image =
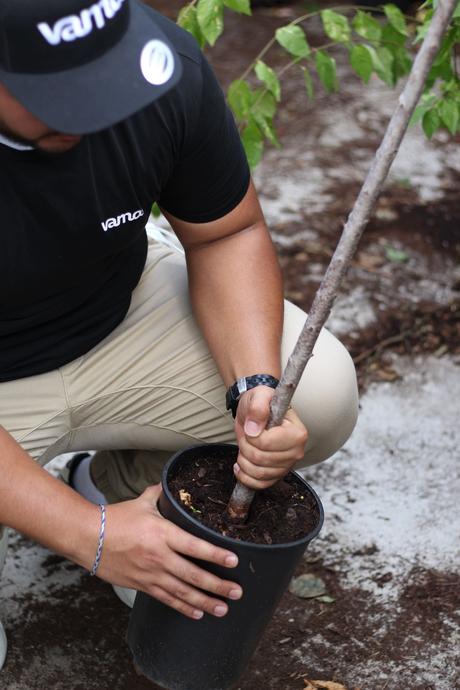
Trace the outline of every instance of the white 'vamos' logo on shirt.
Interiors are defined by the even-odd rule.
[[[61,41],[70,42],[88,35],[92,31],[95,25],[99,30],[104,27],[107,19],[111,19],[119,10],[125,0],[100,0],[88,8],[81,11],[79,15],[70,15],[57,20],[52,27],[47,22],[42,22],[37,25],[38,29],[49,44],[54,45],[58,45]]]
[[[127,222],[133,221],[138,219],[144,215],[144,211],[140,209],[133,212],[126,212],[115,217],[108,218],[106,221],[101,222],[101,225],[104,231],[105,232],[110,229],[117,227]]]

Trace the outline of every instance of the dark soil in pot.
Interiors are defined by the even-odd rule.
[[[233,470],[234,458],[229,456],[227,450],[211,446],[202,450],[201,456],[192,462],[180,465],[171,473],[168,483],[169,489],[179,505],[183,506],[194,518],[206,526],[225,536],[242,541],[260,544],[277,544],[295,541],[314,529],[319,519],[318,506],[312,495],[305,491],[305,485],[292,473],[272,487],[256,493],[247,522],[243,524],[236,524],[228,519],[226,508],[235,484]]]

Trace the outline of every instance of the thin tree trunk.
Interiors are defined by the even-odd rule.
[[[319,334],[329,315],[341,282],[354,254],[408,126],[412,114],[422,93],[427,76],[441,44],[442,39],[458,0],[439,0],[432,22],[415,60],[411,71],[388,126],[381,144],[376,153],[369,171],[353,208],[344,227],[341,237],[321,284],[316,294],[305,324],[291,355],[271,403],[270,415],[267,428],[281,424],[300,379],[309,360]],[[246,521],[255,492],[237,482],[227,509],[229,515],[233,520]]]

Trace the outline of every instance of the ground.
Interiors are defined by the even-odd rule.
[[[323,581],[329,600],[303,599],[287,592],[240,685],[238,690],[303,690],[305,679],[335,680],[349,690],[453,690],[460,688],[459,503],[460,488],[458,402],[460,395],[460,202],[457,191],[460,178],[459,142],[442,133],[429,143],[416,127],[407,136],[334,308],[329,327],[347,343],[357,365],[361,389],[361,411],[357,428],[346,446],[328,461],[305,473],[322,499],[326,515],[325,527],[306,553],[298,573],[310,573]],[[315,103],[305,101],[301,82],[292,80],[285,90],[285,105],[279,124],[283,149],[270,150],[254,175],[283,267],[287,296],[307,310],[395,102],[396,94],[375,80],[364,90],[345,66],[340,68],[342,91],[329,97],[319,91]],[[0,686],[6,690],[141,690],[154,687],[134,673],[124,639],[129,613],[105,583],[89,577],[77,567],[13,533],[8,559],[0,584],[0,617],[7,631],[10,647]],[[231,18],[227,38],[216,48],[213,59],[223,83],[237,75],[276,25],[294,16],[294,8],[260,9],[257,31],[249,19]],[[181,3],[170,1],[153,3],[173,15]]]

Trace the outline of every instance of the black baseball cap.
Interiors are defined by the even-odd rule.
[[[180,60],[173,47],[155,22],[155,14],[136,0],[0,0],[0,81],[23,106],[53,130],[76,135],[98,131],[121,121],[160,97],[178,82],[182,73]]]

